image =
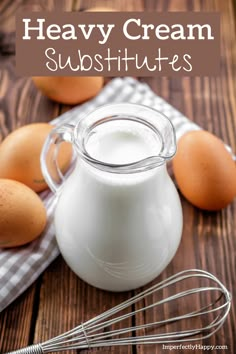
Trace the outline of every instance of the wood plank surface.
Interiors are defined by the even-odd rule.
[[[221,11],[221,75],[217,77],[199,77],[175,79],[171,78],[142,78],[142,81],[147,82],[155,92],[201,126],[220,137],[236,151],[236,63],[235,24],[233,0],[144,0],[113,0],[112,6],[122,11],[142,10],[161,11]],[[0,314],[0,352],[4,352],[48,339],[102,312],[129,297],[131,293],[114,294],[96,289],[84,283],[70,270],[61,257],[58,257],[31,287]],[[216,213],[203,212],[195,208],[181,196],[184,216],[184,228],[181,244],[173,261],[155,282],[181,270],[195,267],[205,269],[218,276],[233,294],[233,306],[224,326],[211,338],[204,341],[204,345],[227,345],[228,349],[219,350],[215,349],[212,353],[236,353],[235,335],[236,331],[236,288],[235,258],[236,244],[236,201],[224,210]],[[110,0],[71,0],[67,1],[25,0],[14,1],[4,0],[0,5],[0,140],[18,126],[37,121],[49,121],[70,107],[57,104],[42,96],[34,86],[30,78],[23,78],[16,75],[14,65],[14,12],[20,8],[51,11],[56,8],[78,11],[94,6],[111,6]],[[122,347],[85,351],[90,353],[97,351],[111,353],[158,354],[170,352],[161,345],[153,346]],[[171,306],[162,310],[165,316],[176,310]],[[136,318],[136,324],[144,319],[139,314]],[[155,318],[156,313],[149,314],[148,320]],[[188,353],[188,349],[171,352]],[[200,57],[204,59],[204,53],[199,53]],[[200,349],[196,353],[206,352]]]

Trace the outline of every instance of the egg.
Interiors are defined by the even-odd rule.
[[[35,191],[38,192],[45,190],[47,186],[41,171],[40,156],[43,145],[48,135],[53,128],[53,126],[47,123],[35,123],[27,125],[18,128],[7,136],[0,146],[0,178],[12,179],[23,183]],[[69,143],[63,142],[60,146],[60,150],[58,156],[58,163],[62,172],[66,171],[70,164],[72,153],[72,148]]]
[[[104,78],[100,76],[94,77],[81,77],[77,76],[67,77],[60,77],[54,76],[50,77],[45,76],[41,77],[31,77],[36,87],[46,96],[52,100],[60,103],[72,105],[80,103],[85,101],[95,96],[99,93],[103,86],[104,82]]]
[[[0,248],[13,247],[20,246],[32,241],[40,235],[44,229],[46,224],[46,210],[41,200],[37,194],[28,187],[21,183],[16,181],[5,179],[0,179]]]
[[[236,195],[236,166],[231,155],[226,149],[222,141],[211,133],[200,130],[187,133],[179,139],[177,153],[173,160],[173,171],[178,187],[187,200],[197,207],[205,210],[214,211],[224,208],[233,200]]]

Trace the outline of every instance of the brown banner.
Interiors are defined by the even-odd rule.
[[[104,12],[96,13],[82,12],[76,13],[56,12],[52,13],[44,12],[18,13],[16,23],[16,66],[18,74],[34,76],[101,76],[203,76],[218,75],[220,67],[220,17],[219,13],[187,12],[164,13],[150,12]]]

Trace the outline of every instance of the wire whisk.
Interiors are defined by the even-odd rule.
[[[188,341],[197,341],[212,336],[223,324],[229,312],[231,304],[231,296],[229,292],[221,282],[213,275],[206,271],[194,269],[190,269],[178,273],[166,279],[92,319],[58,336],[39,344],[29,346],[29,347],[8,353],[9,354],[37,354],[54,352],[77,349],[90,349],[100,347],[131,345],[185,342]],[[147,312],[153,320],[146,322]],[[197,287],[192,287],[196,285],[196,279],[201,284]],[[191,309],[188,309],[186,303],[191,304]],[[129,326],[122,322],[128,322],[132,324]],[[186,297],[190,297],[191,301],[186,301]]]

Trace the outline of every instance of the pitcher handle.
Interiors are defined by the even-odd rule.
[[[59,167],[57,158],[60,145],[63,142],[70,142],[73,146],[73,137],[74,125],[70,124],[65,124],[61,126],[56,127],[51,131],[46,140],[43,147],[40,158],[42,173],[46,182],[51,190],[51,191],[55,193],[59,193],[64,182],[68,175],[72,171],[70,167],[65,176],[63,175]],[[75,156],[73,153],[72,164],[73,166],[75,161]]]

